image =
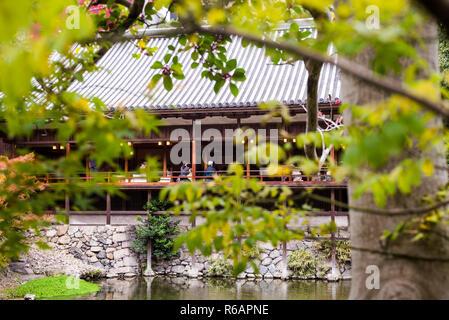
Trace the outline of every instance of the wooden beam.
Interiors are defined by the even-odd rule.
[[[68,158],[70,153],[70,143],[66,143],[66,158]]]
[[[125,173],[125,177],[129,176],[128,175],[128,158],[125,158],[125,164],[124,162],[125,169],[124,167]],[[127,179],[124,180],[127,181],[129,184],[130,180],[128,177]]]
[[[70,210],[70,199],[68,194],[66,191],[65,200],[65,208],[66,214],[69,214]]]
[[[147,203],[150,203],[152,198],[152,193],[150,189],[147,193]]]
[[[337,264],[336,261],[336,257],[335,240],[336,242],[335,236],[335,232],[331,233],[331,258],[332,268],[336,268]],[[335,223],[335,190],[333,189],[331,189],[331,220],[334,225]]]
[[[106,198],[106,224],[109,225],[111,224],[111,198],[110,193],[107,193]]]
[[[191,143],[192,145],[192,149],[191,147],[192,155],[192,181],[195,181],[196,179],[196,164],[195,166],[196,160],[196,141],[194,140],[193,139]]]
[[[167,177],[167,149],[165,146],[163,149],[163,177]]]

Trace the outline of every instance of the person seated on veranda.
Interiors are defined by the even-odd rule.
[[[303,173],[299,170],[293,170],[292,172],[293,180],[294,182],[298,182],[303,181],[302,174]]]
[[[183,163],[180,169],[180,178],[179,176],[178,181],[185,181],[189,179],[187,177],[190,171],[190,169],[187,162],[183,162]]]
[[[208,164],[208,166],[205,171],[204,176],[208,177],[212,177],[215,173],[216,175],[216,170],[213,165],[213,161],[209,161]],[[213,180],[210,178],[205,179],[209,181]]]
[[[329,169],[326,173],[325,181],[330,182],[332,181],[331,171],[330,173]]]
[[[189,169],[189,174],[188,172],[187,179],[191,181],[192,181],[192,171],[193,170]]]

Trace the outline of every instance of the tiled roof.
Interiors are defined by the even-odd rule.
[[[190,68],[191,59],[190,52],[178,54],[179,60],[183,67],[185,79],[181,80],[174,80],[174,85],[172,91],[168,92],[163,88],[162,81],[149,93],[147,87],[153,75],[161,71],[149,68],[157,60],[161,61],[165,54],[169,52],[168,46],[173,45],[177,50],[179,47],[177,37],[162,37],[152,36],[150,46],[159,48],[153,57],[142,55],[140,59],[133,58],[132,53],[138,54],[139,50],[136,46],[137,40],[117,43],[101,58],[97,64],[101,69],[91,74],[86,74],[83,82],[72,84],[68,90],[89,97],[98,97],[110,108],[115,108],[120,105],[129,108],[165,109],[178,108],[184,108],[188,109],[226,107],[244,107],[255,106],[259,103],[275,100],[288,105],[304,104],[306,100],[307,73],[303,61],[298,61],[293,64],[273,65],[269,57],[265,56],[265,49],[252,46],[242,47],[240,38],[232,37],[233,42],[227,45],[227,55],[228,59],[236,58],[238,67],[246,69],[246,81],[237,83],[239,90],[237,97],[233,96],[226,84],[217,95],[213,89],[214,83],[200,76],[202,70],[201,66],[195,69]],[[340,70],[333,65],[325,64],[321,71],[318,96],[322,102],[327,102],[329,93],[333,99],[340,97]],[[311,27],[301,27],[311,30],[313,36],[316,30]],[[280,36],[283,31],[279,29],[274,36]],[[332,54],[332,47],[328,53]]]

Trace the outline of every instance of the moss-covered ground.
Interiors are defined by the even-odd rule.
[[[27,294],[32,294],[36,296],[36,299],[46,299],[54,297],[73,296],[79,296],[99,291],[100,287],[96,284],[72,277],[64,275],[49,277],[37,279],[26,282],[26,283],[16,287],[7,289],[2,292],[4,296],[10,299],[18,298],[22,298]]]

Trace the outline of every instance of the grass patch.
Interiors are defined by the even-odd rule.
[[[4,290],[4,295],[8,298],[22,298],[27,294],[34,294],[37,299],[65,296],[79,296],[99,291],[100,287],[96,284],[72,277],[64,275],[42,278],[29,281],[24,284],[16,287]]]

